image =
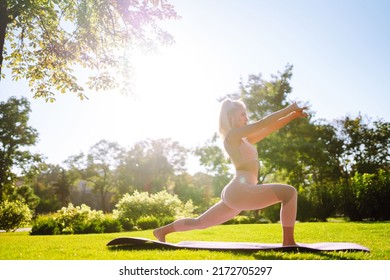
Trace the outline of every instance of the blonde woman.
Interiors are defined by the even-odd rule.
[[[297,209],[297,192],[294,187],[283,184],[264,184],[258,185],[257,179],[259,166],[257,149],[253,145],[259,142],[273,132],[283,127],[295,119],[306,117],[305,107],[300,107],[295,103],[269,115],[256,122],[249,124],[245,104],[239,100],[225,99],[221,104],[219,126],[219,131],[222,138],[225,150],[235,167],[236,171],[235,177],[222,191],[220,201],[198,217],[179,219],[172,223],[154,230],[155,237],[161,242],[165,242],[166,235],[173,232],[203,229],[226,222],[245,210],[259,210],[277,203],[281,203],[280,219],[283,230],[283,246],[295,245],[294,231]]]

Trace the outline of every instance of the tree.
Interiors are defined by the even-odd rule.
[[[9,195],[14,185],[18,175],[25,175],[30,173],[34,169],[36,164],[40,162],[41,159],[39,155],[30,153],[23,148],[33,146],[36,142],[38,135],[37,131],[28,125],[30,109],[30,105],[27,99],[23,98],[19,99],[12,97],[6,102],[0,102],[0,202],[7,194]]]
[[[24,184],[15,188],[13,193],[9,196],[9,200],[12,201],[19,201],[27,205],[31,210],[35,210],[37,206],[38,206],[40,202],[40,198],[35,194],[33,189],[29,184]]]
[[[226,185],[232,177],[229,171],[229,164],[227,156],[225,155],[223,151],[217,143],[218,139],[218,135],[214,133],[213,137],[206,142],[205,145],[198,147],[194,150],[194,154],[199,158],[200,164],[206,168],[207,174],[212,175],[213,181],[212,183],[213,193],[215,196],[219,196],[222,190]]]
[[[193,175],[187,174],[189,173],[184,173],[173,178],[174,184],[173,193],[177,194],[181,201],[191,201],[195,207],[196,213],[202,213],[208,209],[212,204],[214,196],[213,195],[213,184],[216,177],[200,172]],[[220,191],[217,196],[220,197]]]
[[[264,182],[276,179],[275,176],[297,187],[310,185],[314,181],[318,181],[331,179],[336,182],[340,177],[339,163],[338,159],[342,152],[342,142],[338,139],[336,129],[331,126],[320,121],[316,122],[309,118],[295,121],[264,139],[257,145],[261,166],[259,174],[259,182]],[[257,120],[292,103],[288,98],[292,90],[290,84],[290,80],[292,76],[292,65],[287,65],[284,71],[272,76],[271,81],[264,80],[261,75],[253,75],[249,76],[247,84],[241,86],[239,97],[241,97],[247,106],[250,118],[253,120]]]
[[[106,140],[102,140],[91,147],[86,157],[86,165],[82,171],[84,179],[91,184],[93,191],[97,194],[100,199],[100,207],[104,212],[108,212],[109,207],[108,204],[108,197],[115,191],[116,183],[114,177],[114,171],[119,165],[122,157],[124,153],[124,149],[120,145],[115,142],[110,142]]]
[[[353,175],[356,171],[362,174],[366,173],[370,174],[377,173],[379,169],[388,170],[390,169],[389,161],[390,157],[390,123],[382,120],[377,120],[373,122],[366,120],[360,115],[358,117],[352,118],[348,116],[336,122],[336,126],[339,126],[340,139],[342,140],[344,152],[342,158],[342,164],[345,171],[348,175]]]
[[[66,206],[69,201],[70,183],[72,180],[69,175],[69,171],[64,170],[61,166],[58,165],[42,163],[39,167],[40,173],[32,179],[30,183],[35,193],[40,199],[39,203],[35,210],[38,213],[48,213],[56,211],[62,207]]]
[[[55,189],[55,193],[60,203],[61,207],[64,207],[68,205],[70,201],[70,191],[73,181],[69,171],[65,170],[63,167],[56,165],[52,166],[51,167],[50,172],[54,175],[55,173],[55,181],[51,183]]]
[[[340,166],[344,173],[344,179],[340,182],[339,187],[341,211],[352,220],[372,219],[377,220],[384,220],[389,218],[390,209],[387,205],[390,194],[389,181],[390,163],[390,123],[382,120],[373,121],[367,118],[363,118],[360,114],[356,117],[347,116],[335,122],[335,127],[338,127],[339,137],[343,144],[343,152],[340,158]]]
[[[168,4],[166,0],[155,1],[141,0],[82,0],[78,1],[64,0],[1,0],[0,5],[0,79],[5,77],[1,67],[5,65],[11,69],[13,80],[24,78],[28,81],[34,97],[41,97],[51,101],[55,100],[55,91],[76,93],[80,98],[84,98],[84,87],[73,72],[80,66],[92,70],[87,82],[88,87],[96,90],[112,88],[118,86],[117,76],[123,77],[123,90],[128,90],[130,83],[130,77],[131,69],[129,56],[134,48],[140,48],[144,50],[154,49],[158,43],[167,44],[174,42],[172,36],[157,25],[159,21],[179,18],[172,5]]]
[[[156,192],[168,187],[169,181],[172,176],[182,174],[185,170],[187,155],[187,149],[183,147],[176,141],[167,138],[165,139],[150,139],[136,143],[127,153],[123,159],[122,163],[118,168],[118,177],[121,183],[121,187],[122,193],[137,190],[151,192]]]
[[[279,110],[288,105],[288,96],[292,90],[289,80],[291,79],[293,66],[288,64],[285,68],[283,72],[279,72],[275,75],[271,75],[271,80],[269,81],[263,79],[261,74],[257,75],[250,75],[245,86],[241,81],[238,97],[240,97],[244,100],[251,118],[257,120],[275,111]]]

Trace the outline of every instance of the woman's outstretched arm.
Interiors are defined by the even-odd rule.
[[[264,128],[254,133],[247,136],[247,140],[251,143],[254,144],[260,141],[266,137],[270,134],[280,129],[285,126],[292,121],[298,118],[307,117],[307,114],[302,111],[306,109],[306,107],[304,107],[292,112],[286,116],[283,117],[270,124]]]
[[[305,107],[301,108],[295,103],[288,106],[267,116],[256,122],[245,126],[240,128],[235,128],[227,135],[226,140],[230,143],[234,142],[239,143],[242,138],[247,138],[248,141],[252,143],[256,143],[274,131],[279,129],[297,117],[305,115],[304,111]]]

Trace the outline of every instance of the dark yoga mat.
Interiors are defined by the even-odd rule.
[[[267,244],[244,242],[215,242],[211,241],[207,242],[203,241],[185,241],[177,243],[166,243],[144,238],[128,237],[120,237],[110,241],[106,246],[127,246],[126,249],[131,249],[132,244],[134,248],[139,249],[143,246],[150,248],[185,249],[223,250],[245,250],[256,251],[263,250],[286,251],[314,252],[319,251],[364,251],[369,252],[369,249],[359,244],[343,242],[331,242],[313,243],[307,244],[303,243],[299,243],[295,246],[283,246],[280,244]]]

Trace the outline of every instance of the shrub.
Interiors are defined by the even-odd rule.
[[[54,216],[41,216],[37,217],[33,224],[32,229],[30,233],[32,235],[45,235],[68,234],[77,234],[100,233],[106,233],[119,232],[123,230],[122,226],[120,221],[109,215],[102,215],[104,216],[97,215],[93,218],[70,221],[68,212],[66,219],[62,216],[57,214]],[[84,215],[74,215],[79,218]],[[85,205],[83,210],[85,212]],[[67,222],[63,223],[65,219]]]
[[[264,218],[268,220],[272,223],[275,223],[279,221],[280,219],[280,212],[281,204],[279,203],[272,205],[261,210],[261,214]]]
[[[184,215],[191,217],[194,207],[191,201],[190,201],[185,204],[179,199],[177,195],[172,195],[165,191],[161,191],[154,194],[150,194],[146,192],[141,192],[135,191],[132,195],[128,194],[125,194],[115,207],[114,212],[114,216],[121,221],[125,230],[131,230],[134,225],[139,225],[138,222],[140,218],[149,217],[153,217],[157,220],[157,224],[160,225],[164,223],[168,220],[173,220]]]
[[[28,206],[20,201],[16,200],[17,201],[8,201],[6,200],[0,203],[0,229],[7,231],[14,231],[18,228],[30,222],[32,217],[32,214]]]
[[[103,212],[101,211],[91,210],[91,208],[84,204],[74,207],[71,202],[68,207],[64,207],[58,211],[58,220],[61,225],[62,233],[66,234],[70,234],[91,233],[99,233],[103,232],[101,225],[103,218]]]
[[[118,232],[123,230],[120,220],[115,219],[112,215],[105,215],[100,211],[93,210],[88,206],[84,204],[80,206],[73,206],[73,204],[69,204],[68,207],[64,207],[53,216],[39,216],[35,221],[31,233],[32,235],[61,234],[81,234],[111,232]]]
[[[138,219],[136,223],[139,228],[143,230],[152,229],[159,227],[159,221],[156,217],[152,216],[143,216]]]
[[[224,223],[225,225],[232,224],[249,224],[256,223],[256,221],[252,218],[248,216],[244,215],[238,215],[236,216],[230,220]]]
[[[104,230],[105,233],[119,232],[123,231],[123,228],[121,222],[110,215],[105,215],[104,219],[102,221],[102,226]]]
[[[151,213],[145,214],[148,215],[154,216],[161,220],[166,217],[175,217],[178,215],[182,214],[183,210],[184,210],[184,206],[182,202],[177,195],[172,195],[165,191],[161,191],[150,195],[150,203]]]
[[[118,220],[120,223],[123,229],[123,230],[127,231],[131,231],[135,229],[135,225],[129,218],[121,217],[117,217],[116,220]]]
[[[125,194],[120,201],[116,204],[116,208],[113,212],[115,217],[130,224],[134,225],[137,218],[142,216],[145,213],[151,213],[150,204],[150,198],[147,192],[141,192],[135,191],[133,195]]]
[[[390,217],[390,208],[389,204],[390,196],[390,175],[388,171],[383,170],[379,170],[378,173],[370,174],[365,173],[363,174],[357,173],[351,178],[350,183],[354,197],[355,208],[358,213],[358,217],[363,219],[382,220],[388,220]]]
[[[58,222],[55,218],[56,217],[48,216],[38,216],[35,220],[32,227],[30,234],[33,235],[52,235],[61,234],[60,225]]]
[[[76,234],[81,234],[98,233],[102,233],[104,232],[104,228],[102,224],[102,220],[94,219],[90,220],[87,220],[83,222],[78,223],[73,229],[73,233]]]
[[[237,216],[233,219],[235,222],[235,224],[249,224],[251,223],[251,219],[250,218],[246,216],[239,215]]]
[[[182,206],[173,218],[187,218],[192,217],[194,216],[194,212],[197,207],[193,205],[193,203],[191,199],[190,199]],[[162,217],[161,220],[164,220],[165,218],[166,217]]]
[[[309,221],[327,221],[327,218],[334,216],[337,212],[339,196],[340,191],[338,185],[333,182],[326,182],[325,181],[318,183],[313,183],[309,186],[300,189],[298,193],[298,205],[297,220],[302,222]]]

